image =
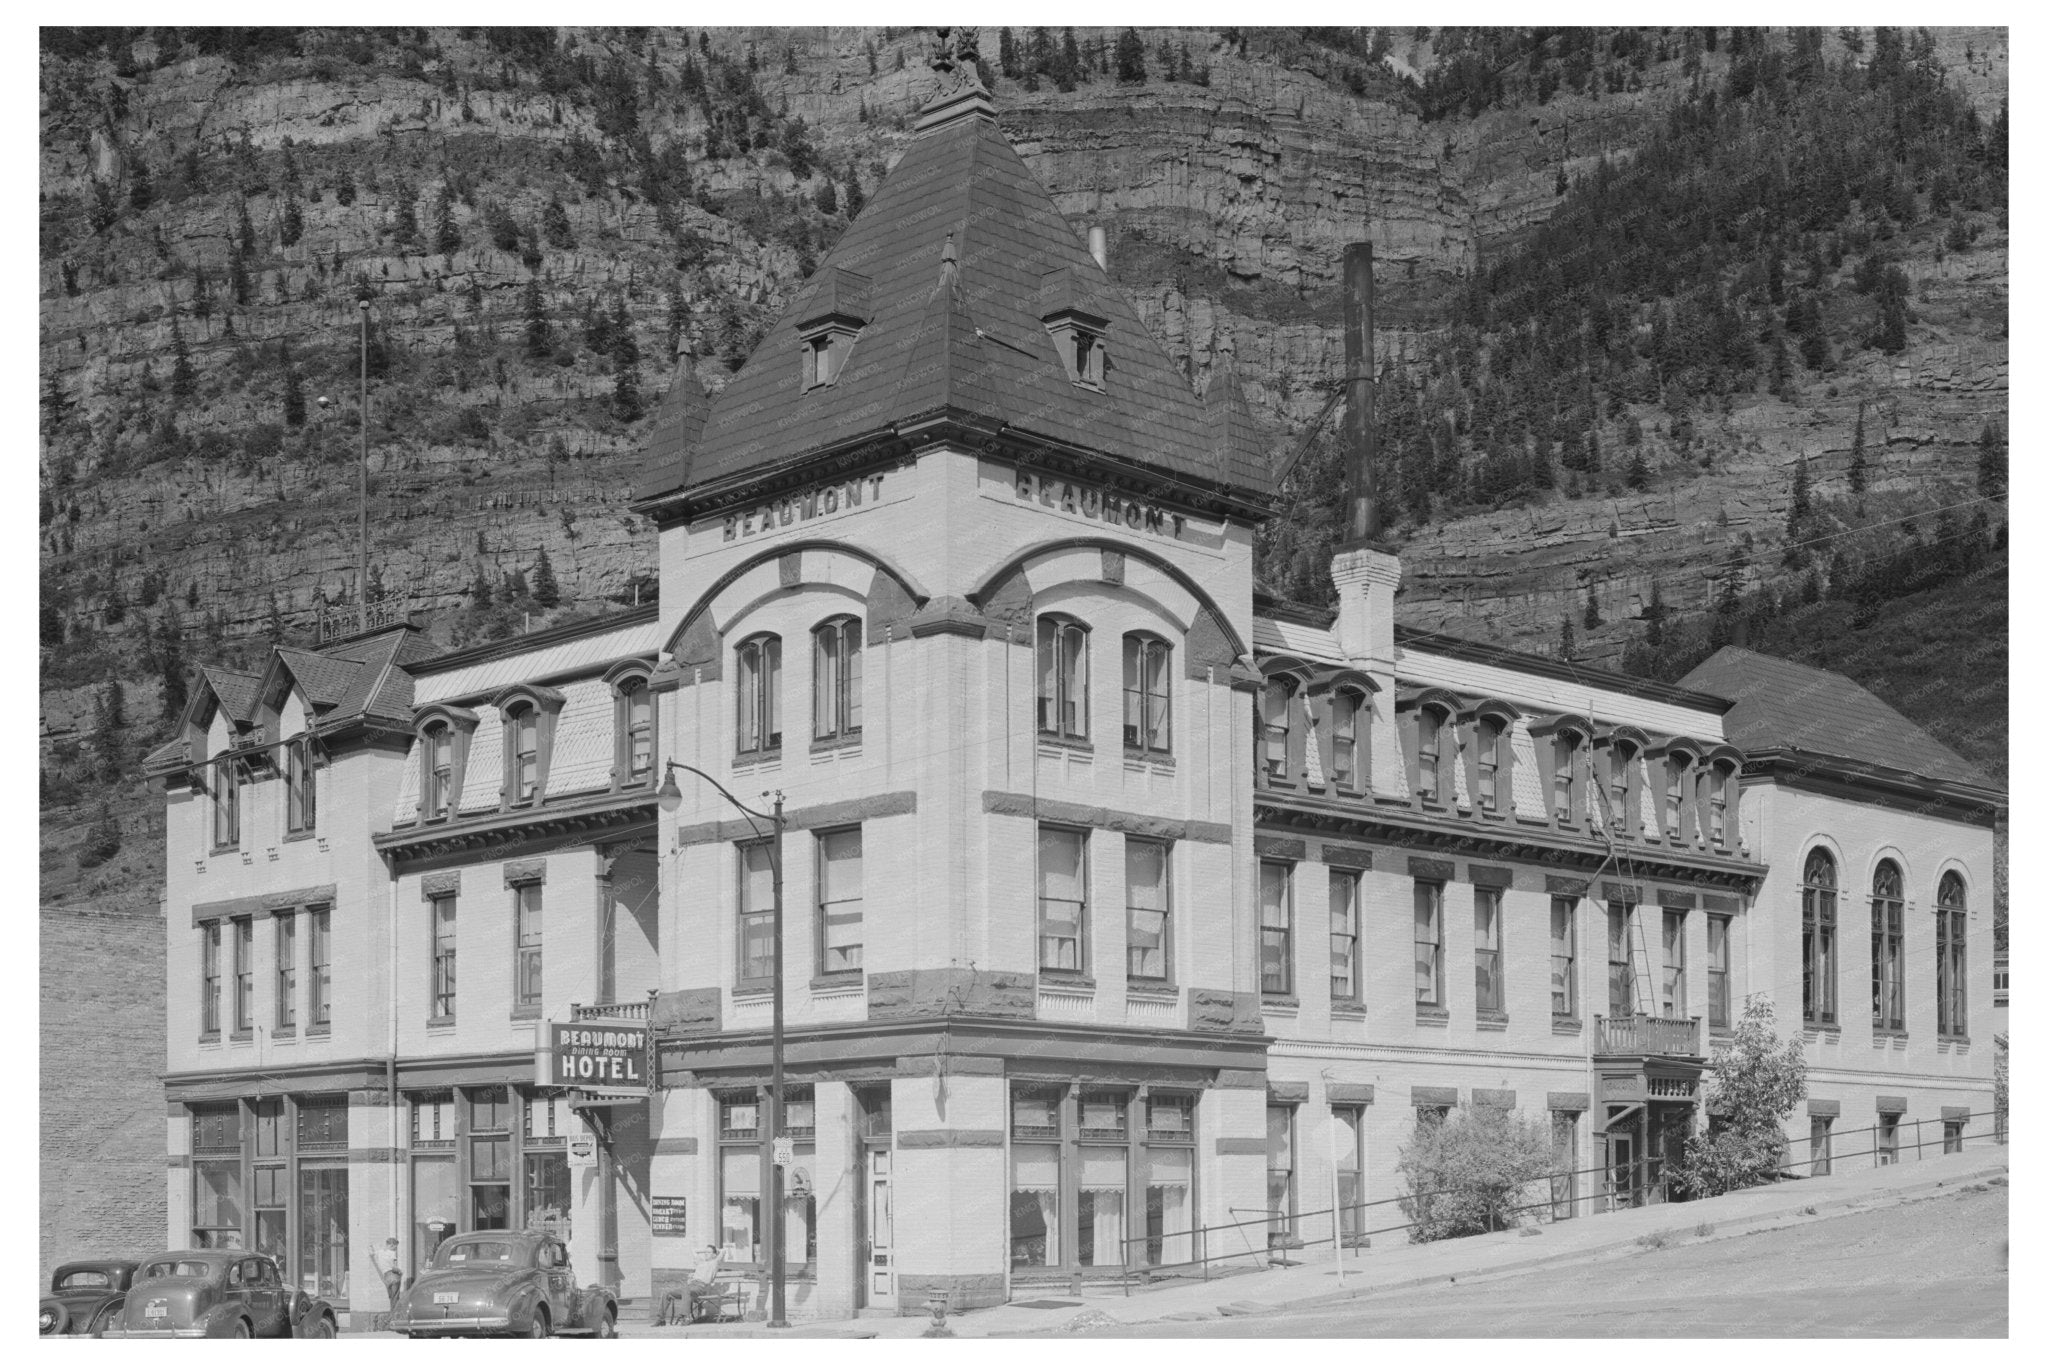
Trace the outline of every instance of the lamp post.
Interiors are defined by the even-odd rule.
[[[682,805],[682,795],[673,775],[678,769],[702,778],[745,817],[758,836],[761,832],[760,820],[770,821],[774,832],[768,838],[772,878],[772,985],[771,1094],[767,1137],[772,1151],[783,1134],[784,1094],[783,880],[781,838],[785,823],[782,791],[773,792],[773,812],[757,812],[741,802],[724,785],[703,770],[671,759],[666,761],[664,778],[657,795],[658,806],[671,815]],[[771,1160],[768,1177],[765,1248],[770,1267],[769,1328],[787,1328],[785,1297],[784,1217],[783,1202],[784,1173],[781,1163]]]

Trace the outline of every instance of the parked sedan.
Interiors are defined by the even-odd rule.
[[[329,1303],[286,1285],[274,1259],[242,1250],[191,1250],[166,1253],[143,1262],[134,1276],[118,1317],[104,1336],[142,1339],[288,1337],[331,1339],[337,1335],[336,1317]]]
[[[100,1336],[118,1313],[138,1264],[131,1260],[103,1260],[70,1263],[60,1266],[52,1276],[48,1295],[42,1299],[39,1310],[39,1334],[45,1336],[67,1335]]]
[[[456,1336],[512,1336],[545,1337],[555,1333],[611,1338],[616,1335],[617,1303],[613,1292],[599,1285],[578,1288],[566,1246],[552,1234],[539,1231],[490,1231],[459,1234],[440,1244],[431,1267],[419,1275],[392,1316],[390,1327],[414,1338]]]

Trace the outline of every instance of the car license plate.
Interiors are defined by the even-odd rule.
[[[162,1318],[168,1315],[167,1303],[159,1302],[152,1302],[145,1305],[144,1318]]]
[[[453,1304],[458,1302],[459,1296],[456,1292],[436,1292],[433,1297],[433,1303],[438,1304]]]

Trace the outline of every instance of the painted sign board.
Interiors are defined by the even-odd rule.
[[[655,1195],[651,1199],[651,1227],[653,1236],[682,1238],[688,1236],[687,1211],[687,1197]]]
[[[543,1043],[536,1056],[536,1084],[570,1088],[599,1093],[645,1095],[648,1091],[645,1073],[647,1034],[644,1023],[613,1021],[589,1021],[574,1023],[548,1023]]]

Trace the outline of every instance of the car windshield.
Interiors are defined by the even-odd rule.
[[[113,1279],[111,1274],[102,1270],[78,1270],[62,1274],[57,1283],[56,1288],[62,1290],[112,1287]]]
[[[212,1272],[211,1263],[199,1260],[155,1262],[145,1266],[140,1273],[140,1278],[146,1280],[166,1278],[187,1278],[204,1279],[209,1278]]]
[[[510,1241],[472,1241],[450,1243],[443,1246],[436,1263],[438,1267],[460,1266],[478,1263],[514,1263],[518,1258],[518,1244]]]

